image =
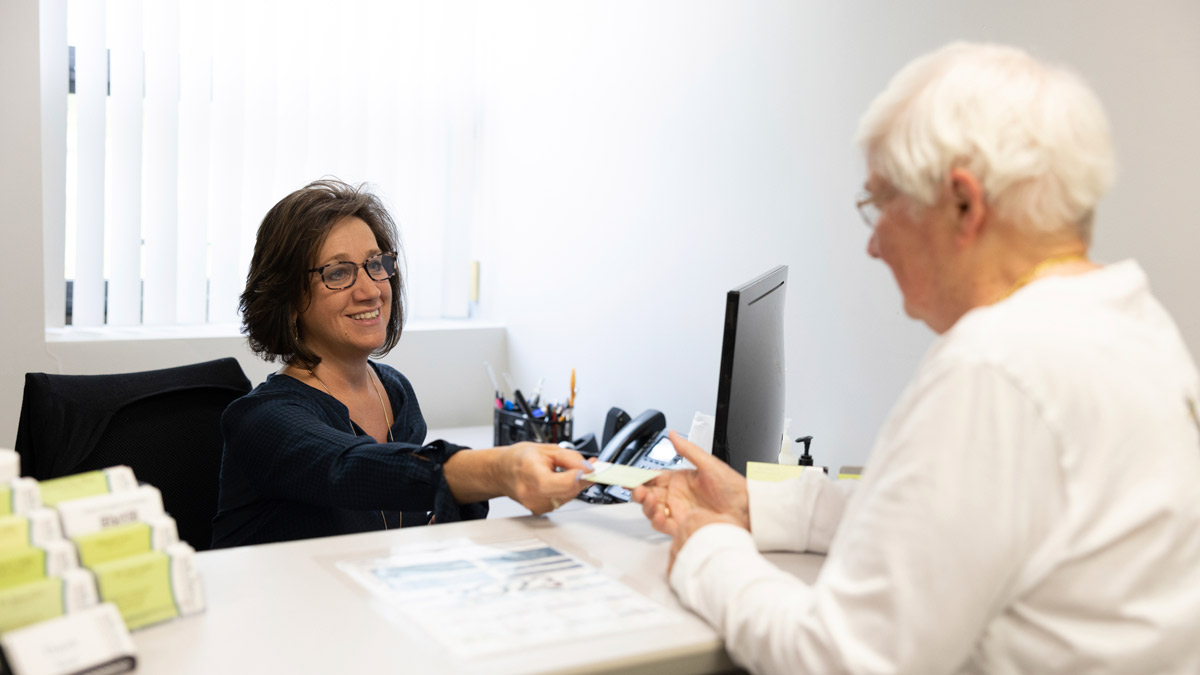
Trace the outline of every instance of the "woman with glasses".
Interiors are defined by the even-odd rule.
[[[395,225],[376,195],[336,180],[321,180],[287,196],[270,210],[261,224],[240,307],[250,347],[264,358],[285,364],[248,395],[231,404],[221,420],[225,443],[221,470],[219,507],[214,522],[214,547],[272,542],[486,517],[490,497],[509,496],[539,514],[575,496],[583,486],[578,476],[590,467],[579,454],[553,446],[527,443],[472,452],[440,440],[425,443],[426,425],[410,382],[397,370],[369,359],[386,353],[398,343],[404,320],[404,288],[399,270]]]

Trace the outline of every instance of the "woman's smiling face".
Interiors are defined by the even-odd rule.
[[[356,271],[357,277],[351,287],[339,290],[330,290],[325,284],[320,273],[310,273],[310,303],[296,316],[301,340],[319,357],[341,360],[358,357],[365,359],[384,343],[390,314],[392,290],[390,280],[374,281],[360,266]],[[314,267],[340,262],[352,262],[360,265],[368,258],[381,252],[372,230],[361,218],[350,216],[339,221],[330,231],[320,249]]]

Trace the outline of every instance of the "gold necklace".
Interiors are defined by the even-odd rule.
[[[1048,258],[1040,262],[1027,272],[1020,277],[997,301],[998,302],[1007,298],[1021,288],[1028,284],[1036,278],[1038,274],[1050,267],[1070,262],[1081,261],[1088,261],[1086,254],[1072,253]]]
[[[393,425],[393,420],[390,414],[389,414],[378,385],[375,376],[370,377],[371,382],[381,406],[381,410],[384,412],[385,420],[388,426],[387,433],[388,440],[391,441],[392,437],[391,429]]]
[[[375,381],[375,378],[369,375],[370,380],[381,406],[387,423],[387,436],[388,441],[393,441],[391,429],[393,422],[391,417],[384,402],[378,386]],[[307,371],[325,390],[333,399],[338,400],[320,377],[316,375],[313,369],[307,369]],[[388,526],[384,510],[379,510],[383,523],[384,529],[387,530]],[[353,435],[358,436],[353,426],[353,420],[351,420],[351,428]]]
[[[387,440],[393,441],[391,430],[393,424],[393,420],[388,412],[380,391],[374,377],[370,377],[371,384],[376,394],[384,414],[387,425]],[[337,399],[328,387],[312,369],[307,369],[308,373],[317,380],[330,396]],[[356,436],[358,432],[354,432]]]

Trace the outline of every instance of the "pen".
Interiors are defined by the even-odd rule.
[[[497,399],[502,398],[500,389],[494,370],[488,361],[484,361],[485,366],[490,380],[493,386]]]
[[[539,379],[538,383],[530,400],[530,405],[536,408],[540,402],[540,398],[545,379],[544,377]]]
[[[570,382],[570,392],[568,402],[568,407],[573,408],[575,396],[575,370],[573,367],[571,371]]]
[[[518,389],[514,389],[514,397],[520,410],[527,419],[536,439],[540,443],[546,443],[545,438],[535,421],[528,403]]]

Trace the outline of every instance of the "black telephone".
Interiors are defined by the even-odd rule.
[[[667,436],[665,414],[652,409],[644,412],[637,417],[612,430],[606,428],[605,443],[596,460],[618,464],[632,465],[640,468],[655,469],[670,468],[683,461],[675,452]],[[596,484],[581,493],[578,498],[593,503],[629,502],[630,491],[620,486]],[[609,411],[609,420],[624,418],[629,417],[617,407]]]

